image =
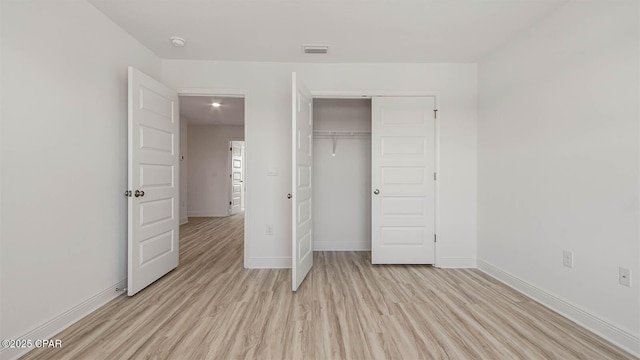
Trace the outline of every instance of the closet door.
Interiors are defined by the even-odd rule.
[[[433,97],[373,97],[372,103],[372,264],[433,264],[435,259],[435,176],[435,102]]]
[[[313,264],[312,201],[312,137],[313,133],[312,110],[312,98],[309,91],[301,84],[295,73],[292,73],[292,192],[290,197],[292,202],[292,290],[296,291],[310,270]]]

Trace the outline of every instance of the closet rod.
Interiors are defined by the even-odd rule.
[[[372,134],[370,132],[360,131],[338,131],[318,130],[313,131],[313,136],[317,138],[323,138],[346,137],[368,137]]]
[[[339,139],[369,139],[371,134],[370,132],[358,131],[333,131],[321,130],[317,130],[313,132],[313,137],[317,139],[332,139],[332,156],[336,157],[336,153],[337,141]]]

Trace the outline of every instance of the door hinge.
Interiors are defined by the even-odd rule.
[[[437,173],[434,172],[434,181],[438,180],[437,179]]]
[[[436,109],[434,109],[434,119],[437,119],[437,114],[438,110]]]
[[[229,205],[232,205],[232,203],[233,202],[229,201]]]
[[[230,147],[230,151],[232,151],[232,147]]]
[[[434,243],[438,242],[437,241],[436,234],[434,234]]]

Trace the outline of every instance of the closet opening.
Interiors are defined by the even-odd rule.
[[[411,264],[436,265],[436,229],[437,189],[436,180],[438,144],[435,95],[387,93],[374,95],[311,93],[294,71],[292,75],[291,191],[286,197],[291,200],[291,260],[292,292],[297,290],[313,266],[313,251],[370,251],[371,264]]]
[[[354,99],[314,98],[313,103],[313,217],[314,251],[371,251],[371,154],[372,98]]]

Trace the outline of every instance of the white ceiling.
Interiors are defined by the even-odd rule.
[[[244,98],[239,98],[200,96],[180,96],[179,100],[180,116],[187,118],[187,125],[227,125],[244,126]],[[217,108],[210,105],[214,102],[218,102],[222,105]]]
[[[476,62],[484,55],[515,36],[567,1],[564,0],[307,0],[89,0],[92,4],[163,59],[184,59],[248,61],[309,62]],[[325,44],[331,46],[327,55],[304,55],[301,48],[302,44]],[[173,48],[168,39],[172,36],[180,36],[188,40],[185,48]]]

